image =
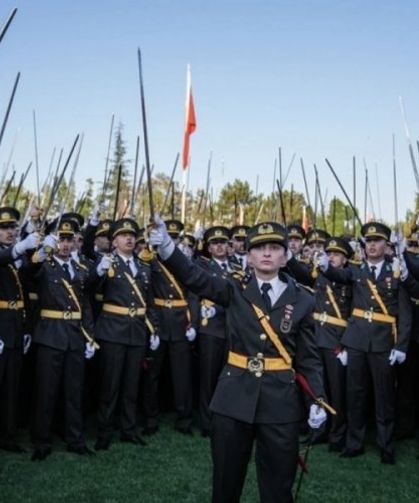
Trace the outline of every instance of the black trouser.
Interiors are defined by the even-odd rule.
[[[378,446],[384,451],[392,454],[394,450],[393,441],[395,410],[395,393],[394,370],[388,360],[390,352],[376,353],[368,353],[348,348],[347,382],[347,398],[348,426],[346,448],[351,450],[363,448],[365,439],[368,405],[368,394],[369,383],[371,378],[374,397]]]
[[[57,395],[61,381],[63,382],[64,404],[65,440],[68,446],[84,446],[82,407],[82,400],[85,366],[84,350],[63,351],[40,345],[37,349],[36,362],[36,387],[35,420],[33,432],[35,447],[41,449],[49,448],[51,444],[51,428]]]
[[[185,337],[185,341],[176,342],[160,341],[160,345],[158,349],[152,352],[152,360],[148,369],[145,375],[144,398],[144,408],[146,416],[146,423],[147,427],[155,427],[158,423],[159,407],[158,390],[159,380],[166,354],[168,354],[170,363],[171,377],[173,385],[175,407],[177,414],[176,426],[179,428],[189,428],[192,422],[192,403],[191,360],[192,356],[190,344]]]
[[[142,346],[132,346],[100,341],[99,363],[100,373],[100,395],[98,411],[98,437],[103,440],[109,440],[113,431],[115,410],[119,399],[121,414],[120,420],[121,432],[128,436],[136,436],[137,426],[137,419],[136,415],[140,370],[143,364],[146,348]]]
[[[419,343],[411,339],[407,353],[406,361],[401,365],[396,365],[397,395],[396,420],[396,433],[401,437],[408,437],[414,435],[419,415]]]
[[[209,405],[215,389],[219,375],[226,361],[226,340],[215,336],[199,335],[199,371],[200,375],[199,406],[201,428],[208,431],[210,428],[212,414],[209,409]]]
[[[328,440],[330,444],[344,444],[346,432],[346,369],[341,363],[332,349],[321,348],[320,351],[324,372],[324,380],[330,405],[336,410],[336,415],[329,415],[330,425]]]
[[[3,352],[0,356],[0,443],[8,443],[13,442],[16,432],[16,421],[18,400],[19,388],[19,384],[22,362],[22,348],[10,349],[4,347]]]
[[[217,414],[213,414],[211,433],[211,441],[213,465],[213,488],[212,503],[239,503],[254,440],[256,443],[255,459],[260,499],[261,503],[287,503],[293,501],[292,490],[297,468],[298,452],[299,423],[275,424],[250,424]]]

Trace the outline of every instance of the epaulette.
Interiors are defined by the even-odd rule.
[[[361,265],[363,262],[364,261],[360,260],[349,259],[348,262],[349,264],[357,266],[361,266]]]
[[[296,282],[296,286],[302,288],[308,292],[313,295],[315,294],[315,290],[312,288],[308,286],[301,283]]]
[[[77,263],[77,267],[78,267],[85,271],[88,271],[89,269],[88,267],[80,262]]]

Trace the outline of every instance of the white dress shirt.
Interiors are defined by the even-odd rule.
[[[70,260],[66,261],[65,261],[61,259],[56,256],[54,256],[54,258],[64,270],[63,265],[63,264],[67,264],[68,266],[68,268],[71,279],[73,279],[75,275],[75,273],[74,269]]]
[[[128,265],[130,269],[133,276],[135,278],[138,272],[137,268],[135,264],[134,256],[128,257],[126,257],[118,253],[118,255],[124,263]],[[129,261],[129,264],[126,263]]]
[[[285,282],[281,281],[278,276],[276,276],[269,281],[262,280],[256,277],[261,294],[263,293],[261,289],[263,283],[268,283],[272,286],[268,292],[269,298],[270,296],[272,306],[273,306],[288,286]]]
[[[374,266],[375,266],[375,278],[377,279],[379,276],[381,272],[383,264],[384,264],[384,260],[381,261],[381,262],[373,264],[368,261],[367,262],[369,269],[369,270],[372,274],[372,270],[371,267]]]

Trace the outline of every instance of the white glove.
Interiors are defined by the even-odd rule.
[[[87,342],[85,346],[85,351],[84,353],[85,359],[90,359],[94,356],[95,352],[95,348],[93,344],[89,342]]]
[[[392,348],[389,358],[390,365],[394,365],[396,363],[401,364],[405,361],[406,357],[406,353]]]
[[[110,268],[112,263],[113,257],[109,255],[103,255],[96,269],[97,273],[99,276],[103,276],[109,269]]]
[[[286,254],[286,260],[287,262],[293,258],[293,254],[289,248],[288,247]]]
[[[43,246],[44,249],[49,248],[50,248],[53,250],[55,250],[57,248],[58,238],[56,235],[52,234],[48,234],[44,239]]]
[[[30,334],[25,334],[23,337],[23,354],[26,355],[30,347],[32,342],[32,338]]]
[[[199,240],[203,239],[204,235],[204,228],[201,226],[200,226],[195,230],[194,234],[194,238],[197,240]]]
[[[178,246],[178,247],[183,254],[189,259],[191,259],[193,255],[193,249],[191,248],[187,245],[180,243]]]
[[[409,273],[406,262],[403,256],[401,256],[400,261],[400,275],[401,281],[405,281],[407,278],[409,274]]]
[[[26,238],[19,242],[15,244],[13,251],[13,255],[16,257],[23,254],[28,250],[36,249],[39,245],[40,239],[40,237],[38,233],[34,232],[34,233],[29,234]]]
[[[342,349],[336,356],[336,358],[339,359],[340,363],[344,366],[346,367],[348,363],[348,354],[346,349]]]
[[[185,334],[185,335],[189,342],[193,342],[195,340],[196,336],[196,331],[193,327],[189,327],[191,328],[188,328]]]
[[[216,314],[216,309],[214,306],[210,306],[204,305],[202,306],[201,307],[201,317],[209,319],[214,317]]]
[[[320,428],[321,425],[326,421],[327,415],[324,409],[316,404],[311,404],[310,409],[308,423],[311,428],[316,429]]]
[[[0,356],[3,352],[4,348],[5,345],[3,340],[1,338],[0,341]]]
[[[322,272],[323,272],[327,271],[329,264],[329,258],[327,254],[323,252],[318,255],[318,265]]]
[[[172,254],[175,249],[175,245],[169,235],[165,224],[163,220],[157,215],[155,215],[155,227],[150,231],[149,236],[149,241],[152,246],[157,246],[159,255],[163,260],[167,260]]]
[[[150,340],[149,345],[150,349],[153,351],[157,350],[160,344],[160,339],[158,335],[155,334],[150,336]]]
[[[401,256],[403,254],[407,247],[407,242],[406,238],[402,237],[404,236],[402,234],[401,237],[399,240],[399,248],[398,252]]]
[[[92,210],[92,212],[90,215],[89,221],[90,225],[94,226],[98,226],[100,222],[100,213],[101,215],[99,203],[96,203]]]

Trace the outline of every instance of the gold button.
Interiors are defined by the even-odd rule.
[[[325,301],[325,304],[328,305],[331,303],[329,301]]]
[[[257,358],[263,358],[263,353],[257,353]]]
[[[169,298],[173,298],[173,295],[171,294],[169,294]]]
[[[259,372],[259,371],[255,373],[255,376],[259,378],[262,376],[262,372]]]
[[[262,333],[261,335],[260,333],[260,339],[263,341],[265,341],[267,338],[266,334]]]

